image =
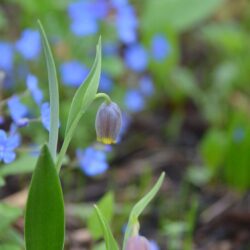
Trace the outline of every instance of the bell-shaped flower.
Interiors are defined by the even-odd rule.
[[[96,117],[95,125],[97,136],[97,140],[105,144],[111,144],[116,143],[121,127],[122,119],[122,115],[119,106],[115,103],[114,102],[108,103],[104,102],[99,108]]]

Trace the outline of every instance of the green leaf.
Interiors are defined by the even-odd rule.
[[[77,90],[72,101],[70,109],[66,127],[65,138],[61,149],[58,157],[56,166],[59,171],[65,154],[74,132],[82,116],[94,99],[96,95],[98,89],[101,71],[101,38],[100,38],[97,45],[96,52],[96,57],[93,65],[90,72],[85,80]]]
[[[130,237],[132,236],[134,226],[138,223],[138,218],[143,211],[150,202],[155,196],[159,190],[164,180],[165,174],[164,172],[163,172],[157,182],[154,186],[150,191],[149,193],[148,193],[138,202],[136,204],[133,208],[130,214],[128,223],[124,238],[123,246],[123,250],[125,250],[126,245],[129,238]]]
[[[0,249],[3,250],[20,250],[23,249],[19,246],[15,244],[0,244]]]
[[[1,175],[0,178],[0,187],[1,187],[5,185],[5,181],[3,177]]]
[[[10,175],[12,175],[28,173],[32,172],[34,170],[34,166],[37,160],[37,158],[33,156],[28,155],[24,155],[22,156],[12,163],[7,165],[1,166],[0,167],[0,176],[3,177]]]
[[[220,7],[223,2],[223,0],[168,0],[163,1],[159,0],[152,1],[148,0],[146,3],[141,23],[142,25],[142,30],[153,30],[157,29],[160,30],[165,30],[166,27],[171,26],[177,31],[181,32],[191,28],[199,22],[207,18],[211,15]],[[152,15],[152,13],[157,13],[157,15]]]
[[[114,205],[114,196],[113,192],[108,192],[97,204],[99,208],[102,212],[105,218],[108,223],[111,221],[113,215]],[[87,224],[93,238],[97,240],[98,239],[102,236],[102,230],[99,226],[98,223],[98,219],[97,215],[93,210],[93,212],[88,218]]]
[[[47,68],[48,72],[49,90],[50,96],[50,122],[49,143],[49,148],[53,159],[57,158],[56,157],[57,145],[58,140],[59,120],[59,99],[58,82],[57,77],[56,68],[52,53],[46,34],[40,21],[38,21],[39,26],[41,35],[42,37],[43,46],[46,59]]]
[[[59,178],[54,164],[47,146],[45,145],[42,149],[34,172],[32,178],[26,207],[25,226],[25,238],[26,250],[62,250],[64,242],[64,207],[62,191]]]
[[[1,223],[0,224],[0,235],[5,234],[6,232],[6,228],[8,228],[14,221],[22,215],[22,211],[20,208],[14,207],[4,203],[0,203],[0,219]]]
[[[117,244],[116,240],[115,240],[110,228],[105,218],[100,209],[96,206],[94,206],[95,208],[96,213],[103,232],[103,234],[105,241],[106,245],[106,249],[111,250],[119,250],[118,244]]]

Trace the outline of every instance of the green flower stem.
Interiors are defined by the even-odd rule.
[[[57,159],[56,164],[56,168],[59,174],[63,161],[63,159],[65,155],[70,142],[70,140],[67,140],[65,139],[62,146],[58,156]],[[112,101],[111,99],[107,94],[103,93],[98,93],[97,95],[96,93],[94,100],[98,99],[99,98],[104,98],[107,103],[111,103]]]
[[[104,98],[107,103],[109,104],[113,101],[111,99],[107,94],[103,93],[98,93],[97,95],[96,93],[95,99],[102,98]]]

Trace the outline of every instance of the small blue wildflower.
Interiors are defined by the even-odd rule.
[[[151,240],[149,242],[150,246],[150,250],[160,250],[160,249],[157,243],[155,242],[157,241]]]
[[[40,54],[41,48],[41,44],[40,35],[38,31],[37,30],[27,29],[23,31],[19,40],[17,40],[16,44],[16,48],[19,53],[26,59],[29,60],[33,60],[37,58]]]
[[[7,102],[8,107],[10,114],[10,115],[15,123],[18,124],[21,119],[25,117],[28,113],[28,109],[27,106],[22,103],[21,103],[20,99],[17,95],[13,95]]]
[[[38,84],[38,80],[36,76],[34,75],[29,74],[27,77],[26,83],[27,87],[29,90],[34,100],[37,104],[38,105],[40,106],[42,102],[43,98],[43,94],[41,90],[39,89]]]
[[[152,57],[157,61],[163,61],[168,55],[170,51],[170,46],[165,36],[161,34],[156,34],[152,39],[151,49],[152,53]]]
[[[140,91],[144,94],[142,95],[148,96],[152,96],[154,93],[154,85],[152,81],[152,78],[148,76],[144,76],[139,79],[139,85]]]
[[[77,61],[70,61],[63,63],[60,67],[60,71],[62,80],[65,85],[73,86],[74,87],[78,87],[84,80],[88,74],[89,71],[87,67],[83,64]]]
[[[19,134],[12,134],[8,136],[4,130],[0,130],[0,162],[2,161],[6,164],[8,164],[15,160],[16,156],[16,154],[14,150],[20,145],[20,138]]]
[[[46,102],[42,104],[40,109],[41,115],[41,120],[44,127],[49,131],[50,131],[50,106],[48,102]]]
[[[0,42],[0,69],[2,69],[6,71],[10,71],[12,69],[13,65],[13,48],[11,44],[6,42]]]
[[[98,31],[99,28],[97,20],[96,13],[92,11],[94,9],[89,1],[79,1],[78,2],[74,2],[69,5],[68,10],[69,17],[71,18],[71,29],[74,34],[78,36],[86,36],[94,34]]]
[[[145,49],[142,45],[138,44],[136,44],[129,46],[125,51],[125,55],[124,53],[125,58],[125,62],[128,68],[137,72],[141,72],[145,70],[147,68],[148,62],[148,57],[147,53]]]
[[[84,173],[88,176],[94,176],[102,174],[108,169],[109,165],[108,165],[105,152],[101,150],[98,150],[92,147],[89,147],[84,150],[77,149],[79,150],[76,151],[76,155],[81,168]]]
[[[117,143],[121,142],[122,138],[127,131],[131,123],[131,118],[127,113],[123,112],[122,113],[122,125],[120,131],[120,132],[117,139]]]
[[[111,91],[113,89],[113,85],[114,85],[112,80],[108,74],[104,73],[102,73],[101,76],[100,80],[99,89],[102,92],[107,92],[107,93]]]
[[[245,132],[244,128],[240,127],[238,127],[234,129],[233,134],[233,138],[234,142],[237,142],[238,143],[242,141],[245,137]]]
[[[136,41],[137,37],[137,32],[138,22],[134,8],[131,5],[122,3],[116,3],[117,10],[116,19],[116,27],[118,34],[119,39],[126,44],[134,43]]]
[[[117,43],[107,42],[104,44],[103,45],[103,50],[102,48],[103,52],[102,50],[104,56],[116,56],[118,54],[119,50],[118,44]]]
[[[128,0],[111,0],[112,6],[115,8],[121,8],[129,4]]]
[[[135,89],[131,89],[126,92],[124,100],[124,103],[127,109],[132,112],[139,112],[143,110],[145,105],[145,101],[143,96],[139,91]]]

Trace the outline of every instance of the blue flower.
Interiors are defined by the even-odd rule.
[[[168,55],[170,51],[170,46],[165,36],[161,34],[158,34],[153,37],[151,46],[152,56],[156,61],[163,61]]]
[[[15,123],[17,124],[28,114],[28,110],[27,106],[22,103],[21,103],[20,99],[17,95],[13,95],[8,101],[7,104],[9,109],[10,115]]]
[[[131,123],[131,117],[128,117],[130,116],[126,113],[124,111],[122,114],[122,123],[121,127],[120,132],[117,139],[117,143],[121,142],[122,138],[127,131]]]
[[[40,106],[42,102],[43,98],[43,94],[41,90],[39,89],[38,84],[38,80],[36,76],[29,74],[27,77],[26,83],[27,87],[29,90],[34,100],[37,104],[38,105]]]
[[[70,61],[63,63],[60,68],[61,77],[64,84],[67,85],[75,87],[78,87],[84,80],[88,74],[89,71],[87,67],[83,64],[77,61]]]
[[[41,115],[41,120],[44,127],[49,131],[50,131],[50,106],[48,102],[46,102],[42,104],[40,109]]]
[[[92,2],[86,1],[81,1],[75,2],[70,4],[68,8],[68,13],[71,20],[71,29],[74,34],[78,36],[86,36],[94,34],[98,31],[99,27],[98,23],[98,19],[101,19],[105,17],[108,13],[108,6],[106,2],[104,1],[99,0],[99,1]]]
[[[12,69],[13,63],[13,49],[12,45],[6,42],[0,42],[0,69],[2,69],[6,71],[10,71]]]
[[[6,164],[10,163],[15,160],[16,156],[16,154],[14,150],[20,145],[20,138],[19,134],[15,133],[16,134],[10,134],[8,137],[4,130],[0,130],[0,162],[2,161]]]
[[[113,82],[111,78],[110,78],[108,74],[104,73],[102,73],[101,76],[100,80],[99,89],[102,92],[107,92],[107,93],[111,91],[113,88]]]
[[[23,31],[19,40],[17,40],[16,44],[16,48],[19,53],[26,59],[29,60],[33,60],[37,58],[40,54],[41,48],[41,44],[40,35],[38,31],[37,30],[27,29]]]
[[[118,34],[119,39],[123,42],[127,44],[135,42],[137,38],[137,32],[138,22],[134,8],[131,5],[122,3],[117,4],[116,2],[117,11],[116,18],[116,27]]]
[[[233,141],[238,143],[244,140],[245,136],[246,132],[245,134],[245,129],[241,127],[238,127],[234,129],[233,134]]]
[[[157,241],[151,240],[149,241],[150,245],[150,250],[160,250],[160,249],[157,243],[155,242]]]
[[[144,76],[139,79],[139,87],[141,92],[146,96],[152,96],[154,93],[154,85],[152,81],[151,77],[147,76]]]
[[[125,55],[124,53],[125,58],[125,62],[128,68],[137,72],[141,72],[145,70],[147,68],[148,62],[148,57],[147,53],[145,49],[142,45],[138,44],[136,44],[129,46],[125,51]]]
[[[131,89],[126,92],[124,100],[124,103],[127,109],[132,112],[139,112],[143,110],[145,105],[145,101],[143,96],[139,91],[135,89]]]
[[[99,175],[103,173],[107,170],[109,166],[107,162],[106,155],[106,154],[103,150],[99,150],[92,147],[89,147],[84,150],[77,149],[79,150],[76,151],[76,155],[81,168],[84,173],[88,176],[94,176]]]

